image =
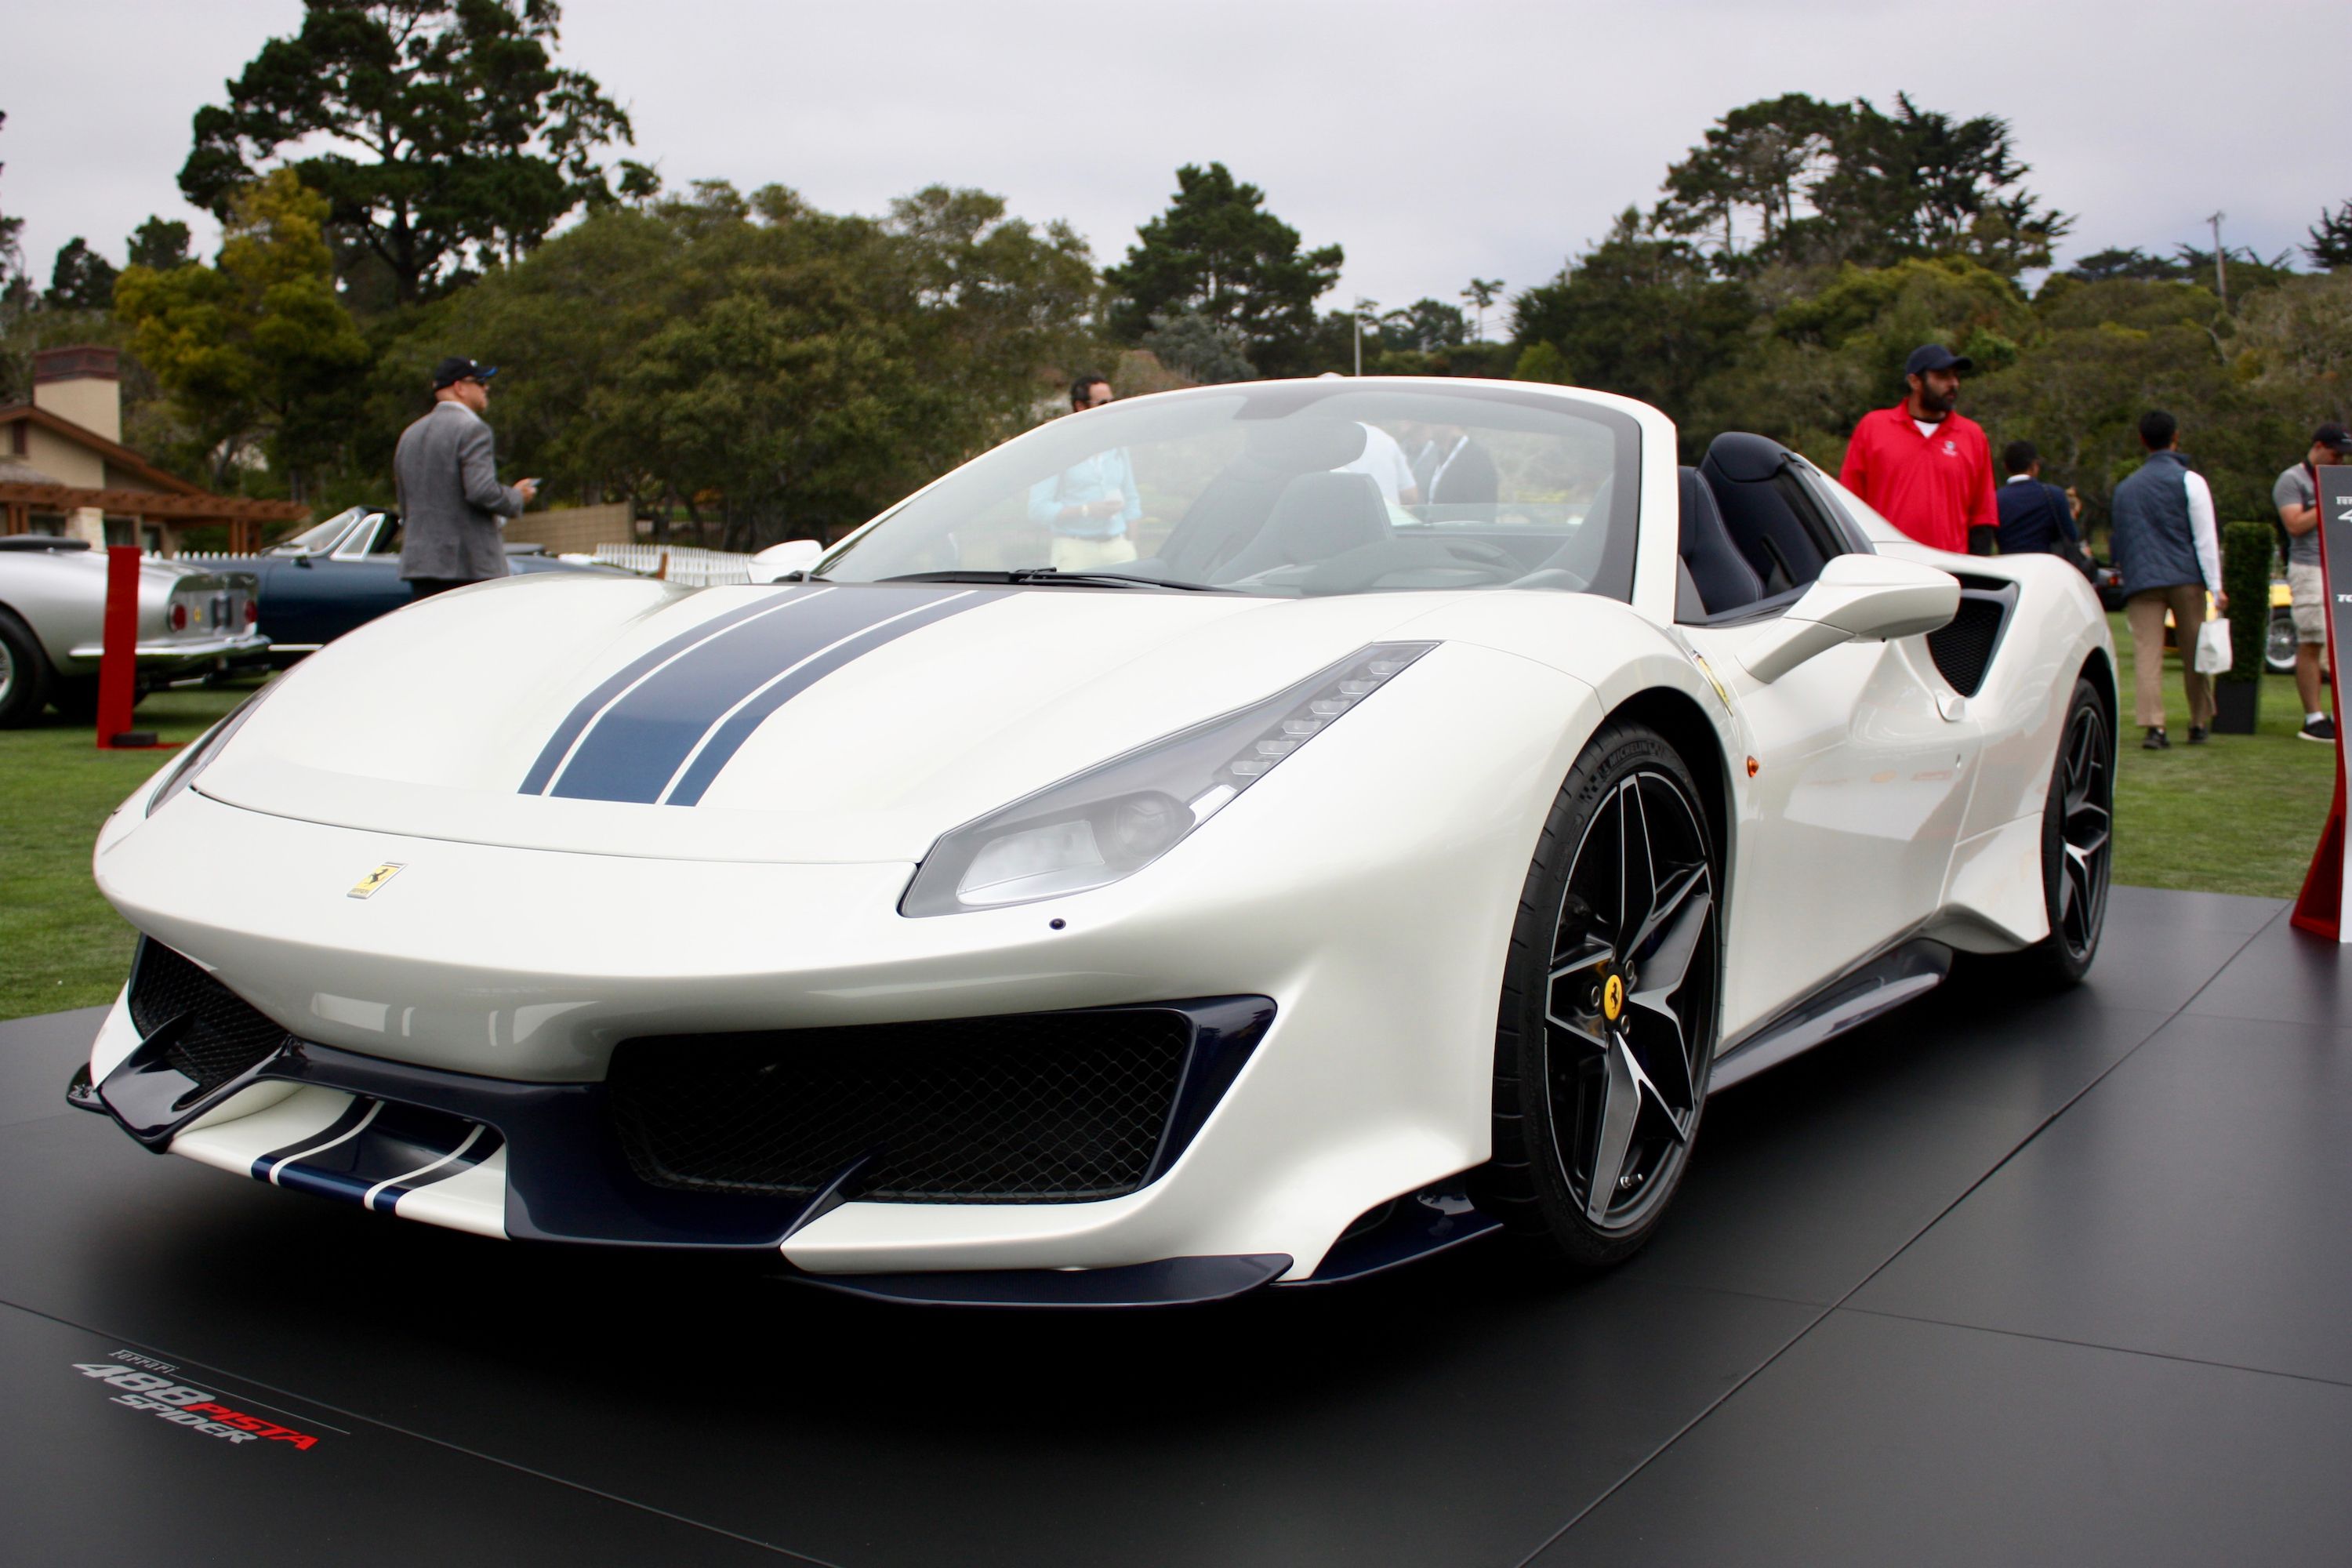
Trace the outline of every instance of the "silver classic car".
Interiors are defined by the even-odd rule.
[[[0,729],[23,728],[51,705],[71,720],[96,714],[108,581],[108,556],[82,542],[38,535],[0,536]],[[266,662],[269,640],[258,628],[257,582],[251,573],[213,571],[142,558],[136,656],[142,690],[164,681]]]

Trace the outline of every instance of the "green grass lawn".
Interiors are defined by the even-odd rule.
[[[2259,733],[2187,748],[2185,707],[2177,661],[2168,665],[2167,699],[2174,748],[2162,753],[2141,751],[2137,727],[2125,723],[2117,783],[2116,878],[2119,881],[2163,888],[2291,898],[2299,887],[2331,796],[2333,750],[2294,738],[2302,718],[2290,678],[2265,677]],[[0,1018],[108,1003],[121,983],[131,950],[131,931],[99,897],[90,876],[89,849],[105,816],[146,776],[177,752],[100,752],[89,729],[53,720],[0,736]],[[167,741],[192,740],[243,697],[243,690],[194,689],[153,695],[139,709],[138,721]],[[2130,679],[2129,639],[2118,616],[2113,616],[2128,721]]]
[[[108,1003],[122,983],[131,952],[133,934],[98,894],[91,877],[90,852],[98,829],[113,808],[153,771],[178,756],[177,751],[99,752],[92,729],[47,715],[37,727],[0,732],[0,1018]],[[191,741],[243,699],[246,688],[160,691],[140,704],[135,721],[167,742]]]
[[[2141,749],[2142,731],[2132,721],[2132,645],[2121,614],[2110,615],[2119,662],[2122,729],[2116,793],[2115,879],[2120,883],[2290,899],[2299,890],[2329,805],[2334,784],[2334,749],[2295,738],[2304,719],[2292,677],[2263,676],[2256,735],[2213,737],[2205,746],[2188,747],[2186,701],[2178,659],[2168,660],[2165,696],[2172,749],[2152,752]]]

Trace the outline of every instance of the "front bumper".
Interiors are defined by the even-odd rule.
[[[109,1116],[144,1147],[374,1210],[493,1237],[786,1257],[796,1232],[875,1186],[890,1153],[880,1148],[855,1157],[812,1192],[789,1195],[668,1191],[646,1181],[624,1144],[606,1084],[520,1084],[388,1062],[284,1036],[228,1079],[206,1086],[176,1049],[199,1016],[189,1009],[156,1026],[98,1084],[84,1065],[67,1089],[69,1105]],[[1014,1268],[793,1276],[839,1291],[890,1301],[968,1306],[1097,1309],[1194,1304],[1228,1299],[1276,1282],[1294,1267],[1287,1254],[1169,1258],[1096,1268]],[[1302,1286],[1355,1279],[1484,1237],[1500,1227],[1448,1183],[1374,1208],[1346,1234]],[[1229,998],[1169,1007],[1192,1022],[1192,1046],[1145,1184],[1179,1158],[1274,1016],[1265,998]]]
[[[221,1030],[215,1006],[241,1006],[224,990],[147,1012],[171,1011],[94,1087],[85,1070],[68,1097],[80,1108],[105,1111],[142,1145],[399,1215],[409,1203],[457,1227],[511,1238],[704,1250],[777,1252],[794,1233],[846,1201],[887,1193],[919,1164],[943,1164],[937,1125],[874,1125],[809,1181],[697,1180],[710,1173],[670,1168],[711,1155],[709,1134],[690,1140],[684,1161],[651,1162],[627,1087],[614,1082],[528,1083],[417,1067],[317,1044],[271,1028]],[[1182,1056],[1165,1098],[1142,1109],[1144,1137],[1123,1185],[1146,1188],[1180,1160],[1274,1020],[1274,1005],[1263,997],[1234,997],[1050,1016],[1118,1050],[1124,1014],[1183,1020]],[[1118,1146],[1110,1114],[1088,1098],[1059,1102],[1024,1084],[1018,1103],[967,1134],[943,1161],[1014,1172],[1045,1159],[1055,1142]],[[845,1066],[861,1081],[888,1078],[887,1030],[871,1053]],[[779,1062],[817,1047],[773,1036]],[[218,1058],[241,1037],[246,1064],[233,1072]],[[675,1059],[688,1074],[703,1075],[709,1060],[684,1050]],[[449,1195],[431,1190],[480,1172]],[[499,1174],[496,1212],[488,1208],[489,1175]],[[709,1106],[703,1129],[727,1114]],[[1012,1201],[981,1193],[967,1201]]]
[[[601,1084],[521,1084],[406,1067],[283,1037],[276,1047],[230,1080],[206,1091],[172,1064],[172,1046],[188,1018],[171,1019],[139,1044],[100,1084],[81,1067],[66,1091],[70,1106],[109,1116],[151,1152],[175,1152],[217,1168],[379,1211],[488,1236],[776,1256],[799,1229],[853,1198],[872,1161],[855,1160],[813,1194],[789,1201],[666,1192],[642,1182],[619,1147]],[[1281,1282],[1295,1264],[1287,1254],[1176,1257],[1094,1268],[1010,1268],[823,1275],[789,1268],[790,1278],[837,1291],[889,1302],[970,1307],[1106,1309],[1196,1304],[1222,1300]],[[1442,1183],[1370,1210],[1296,1287],[1349,1282],[1482,1239],[1502,1227],[1464,1196],[1460,1183]],[[1243,1054],[1272,1014],[1257,998],[1236,998],[1195,1007],[1205,1044]],[[1172,1114],[1165,1158],[1172,1161],[1224,1085],[1212,1049],[1186,1073],[1195,1095]]]

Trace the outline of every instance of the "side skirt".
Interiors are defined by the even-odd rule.
[[[1936,988],[1948,973],[1954,951],[1940,942],[1921,938],[1904,942],[1849,971],[1786,1008],[1765,1026],[1715,1061],[1709,1089],[1710,1095],[1735,1085]]]

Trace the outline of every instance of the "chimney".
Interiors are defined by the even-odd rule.
[[[118,350],[103,345],[79,345],[37,351],[34,356],[34,405],[119,445],[121,432]]]

